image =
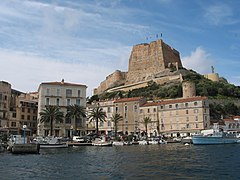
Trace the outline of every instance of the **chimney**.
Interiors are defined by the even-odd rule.
[[[64,84],[64,79],[62,79],[61,84]]]

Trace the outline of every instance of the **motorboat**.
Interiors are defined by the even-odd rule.
[[[230,144],[239,143],[239,138],[235,135],[237,134],[233,134],[226,132],[225,132],[219,129],[217,124],[214,124],[214,127],[211,132],[213,133],[207,133],[207,134],[202,131],[201,134],[197,135],[193,135],[192,137],[192,141],[194,145],[202,145],[219,144]]]
[[[68,143],[65,143],[61,142],[59,138],[55,137],[38,137],[34,139],[34,142],[38,144],[40,144],[40,148],[66,148],[68,147]]]
[[[99,137],[101,138],[96,138],[92,143],[93,146],[112,146],[112,142],[106,141],[106,137]]]
[[[112,145],[117,146],[121,146],[125,145],[124,141],[114,141],[113,140]]]

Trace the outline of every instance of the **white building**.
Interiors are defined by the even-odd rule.
[[[39,96],[38,105],[38,135],[45,136],[51,135],[50,134],[50,123],[41,123],[40,120],[40,112],[42,112],[45,107],[50,105],[53,106],[59,106],[61,111],[66,115],[67,107],[67,106],[76,104],[81,106],[86,107],[86,91],[87,85],[68,83],[63,80],[60,82],[44,82],[40,84],[38,91]],[[66,120],[64,117],[64,122],[62,123],[58,123],[54,122],[53,127],[53,135],[56,136],[66,137],[70,137],[73,130],[74,122],[71,122],[71,120]],[[77,122],[77,128],[76,126],[77,131],[76,133],[80,135],[84,133],[85,131],[85,120],[84,120]]]

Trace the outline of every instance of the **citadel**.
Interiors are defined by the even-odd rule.
[[[85,108],[87,115],[93,108],[100,107],[106,114],[106,118],[104,122],[100,122],[99,127],[99,132],[103,134],[111,134],[114,130],[114,125],[111,118],[114,114],[119,114],[124,118],[118,125],[118,131],[122,133],[130,134],[140,134],[146,130],[143,123],[144,117],[148,117],[152,120],[148,127],[147,132],[151,135],[157,135],[164,134],[171,137],[182,136],[189,134],[198,132],[204,129],[208,129],[210,125],[209,98],[196,95],[195,83],[188,81],[184,81],[183,76],[186,71],[183,66],[181,61],[179,52],[159,39],[150,43],[145,43],[134,46],[129,59],[128,72],[122,72],[118,70],[106,77],[94,91],[96,95],[104,92],[127,91],[147,86],[150,81],[156,82],[157,84],[164,85],[177,82],[182,84],[182,97],[173,99],[158,99],[150,101],[143,97],[127,98],[115,98],[102,101],[95,101],[91,103],[87,103],[86,92],[87,86],[83,84],[65,82],[64,80],[57,82],[41,82],[37,92],[29,93],[25,93],[12,89],[10,83],[4,81],[0,81],[0,133],[23,134],[22,126],[26,124],[28,136],[38,135],[43,136],[48,136],[50,131],[50,124],[46,122],[40,122],[40,113],[48,106],[58,106],[65,116],[68,106],[76,104]],[[63,137],[72,137],[73,134],[83,135],[96,132],[96,122],[90,122],[87,117],[75,122],[67,119],[60,123],[58,122],[53,122],[53,135]],[[213,81],[219,81],[218,74],[213,72],[204,76]],[[238,121],[227,121],[233,124],[238,124]],[[230,127],[226,125],[226,128]]]

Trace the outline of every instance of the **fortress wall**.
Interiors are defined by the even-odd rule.
[[[127,72],[126,74],[126,72],[122,72],[118,70],[115,71],[115,72],[111,74],[106,77],[106,80],[105,80],[101,82],[99,88],[98,86],[97,90],[94,90],[94,94],[99,94],[105,91],[105,90],[115,86],[123,84],[125,81]]]
[[[176,61],[178,65],[178,67],[182,67],[182,64],[180,58],[179,52],[163,42],[162,40],[161,43],[163,51],[163,58],[165,67],[167,68],[171,62],[175,67]]]
[[[151,79],[153,79],[154,75],[155,74],[166,69],[168,67],[169,63],[173,63],[173,65],[175,65],[177,61],[179,67],[182,67],[182,64],[180,58],[179,52],[172,48],[166,44],[161,40],[157,40],[150,43],[150,44],[146,43],[137,45],[133,47],[129,61],[128,73],[126,81],[126,84],[130,84],[134,83]]]

